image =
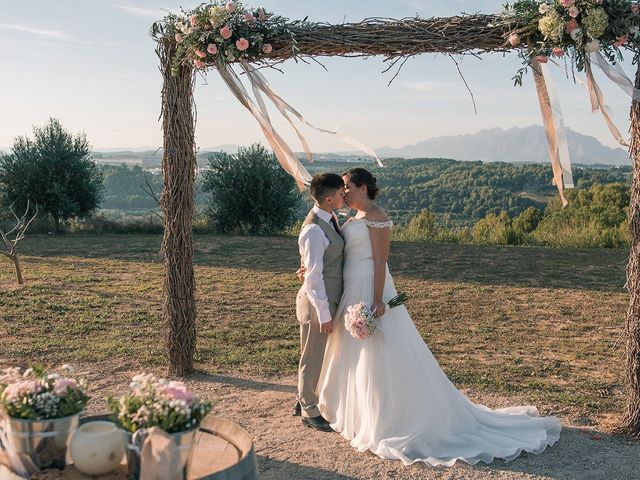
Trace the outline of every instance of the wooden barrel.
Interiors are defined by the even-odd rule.
[[[202,421],[199,431],[196,436],[196,446],[193,453],[189,476],[189,480],[259,480],[255,451],[252,439],[246,431],[236,424],[226,419],[209,415]],[[34,478],[42,478],[60,480],[98,479],[107,480],[126,480],[126,464],[123,463],[118,470],[101,477],[89,477],[80,473],[71,465],[62,471],[48,471],[40,475],[36,474]],[[0,450],[0,479],[21,479],[12,474],[8,467],[8,462],[4,462]],[[80,418],[80,423],[96,420],[105,420],[109,418],[105,415]]]
[[[258,480],[257,462],[252,439],[244,429],[228,420],[210,415],[201,422],[199,436],[192,460],[190,475],[191,479],[206,480]]]

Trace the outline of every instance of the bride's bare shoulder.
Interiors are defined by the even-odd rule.
[[[377,223],[384,222],[388,222],[390,219],[386,212],[380,206],[377,206],[369,211],[365,217],[368,221]]]

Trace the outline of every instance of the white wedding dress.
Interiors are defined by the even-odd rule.
[[[535,406],[515,407],[496,410],[472,403],[449,380],[424,342],[403,305],[390,310],[378,319],[376,331],[366,340],[353,339],[344,326],[344,313],[347,307],[363,300],[370,305],[373,299],[373,263],[371,243],[366,219],[355,219],[345,224],[341,230],[345,239],[344,291],[334,322],[334,331],[328,337],[323,368],[318,386],[320,393],[320,410],[332,427],[360,451],[368,450],[384,459],[399,459],[406,465],[419,461],[434,466],[452,466],[458,459],[473,464],[483,461],[489,464],[494,458],[513,459],[523,452],[539,453],[559,439],[561,426],[556,417],[539,417]],[[390,274],[387,268],[383,301],[387,301],[397,294]]]

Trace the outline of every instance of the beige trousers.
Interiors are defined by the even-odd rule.
[[[321,415],[318,406],[318,393],[317,386],[323,363],[326,342],[328,334],[320,332],[320,326],[316,311],[310,302],[303,286],[299,291],[296,298],[296,313],[300,326],[300,341],[301,353],[298,374],[298,400],[301,404],[303,416],[312,418]],[[330,315],[334,316],[338,305],[330,301]]]

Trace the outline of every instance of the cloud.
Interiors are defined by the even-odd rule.
[[[44,30],[22,25],[14,24],[0,23],[0,30],[10,30],[17,31],[50,38],[61,39],[70,39],[71,36],[61,31],[57,30]]]
[[[128,5],[115,5],[116,7],[129,13],[135,15],[158,20],[164,18],[167,13],[171,9],[165,8],[158,8],[154,9],[137,7]]]

